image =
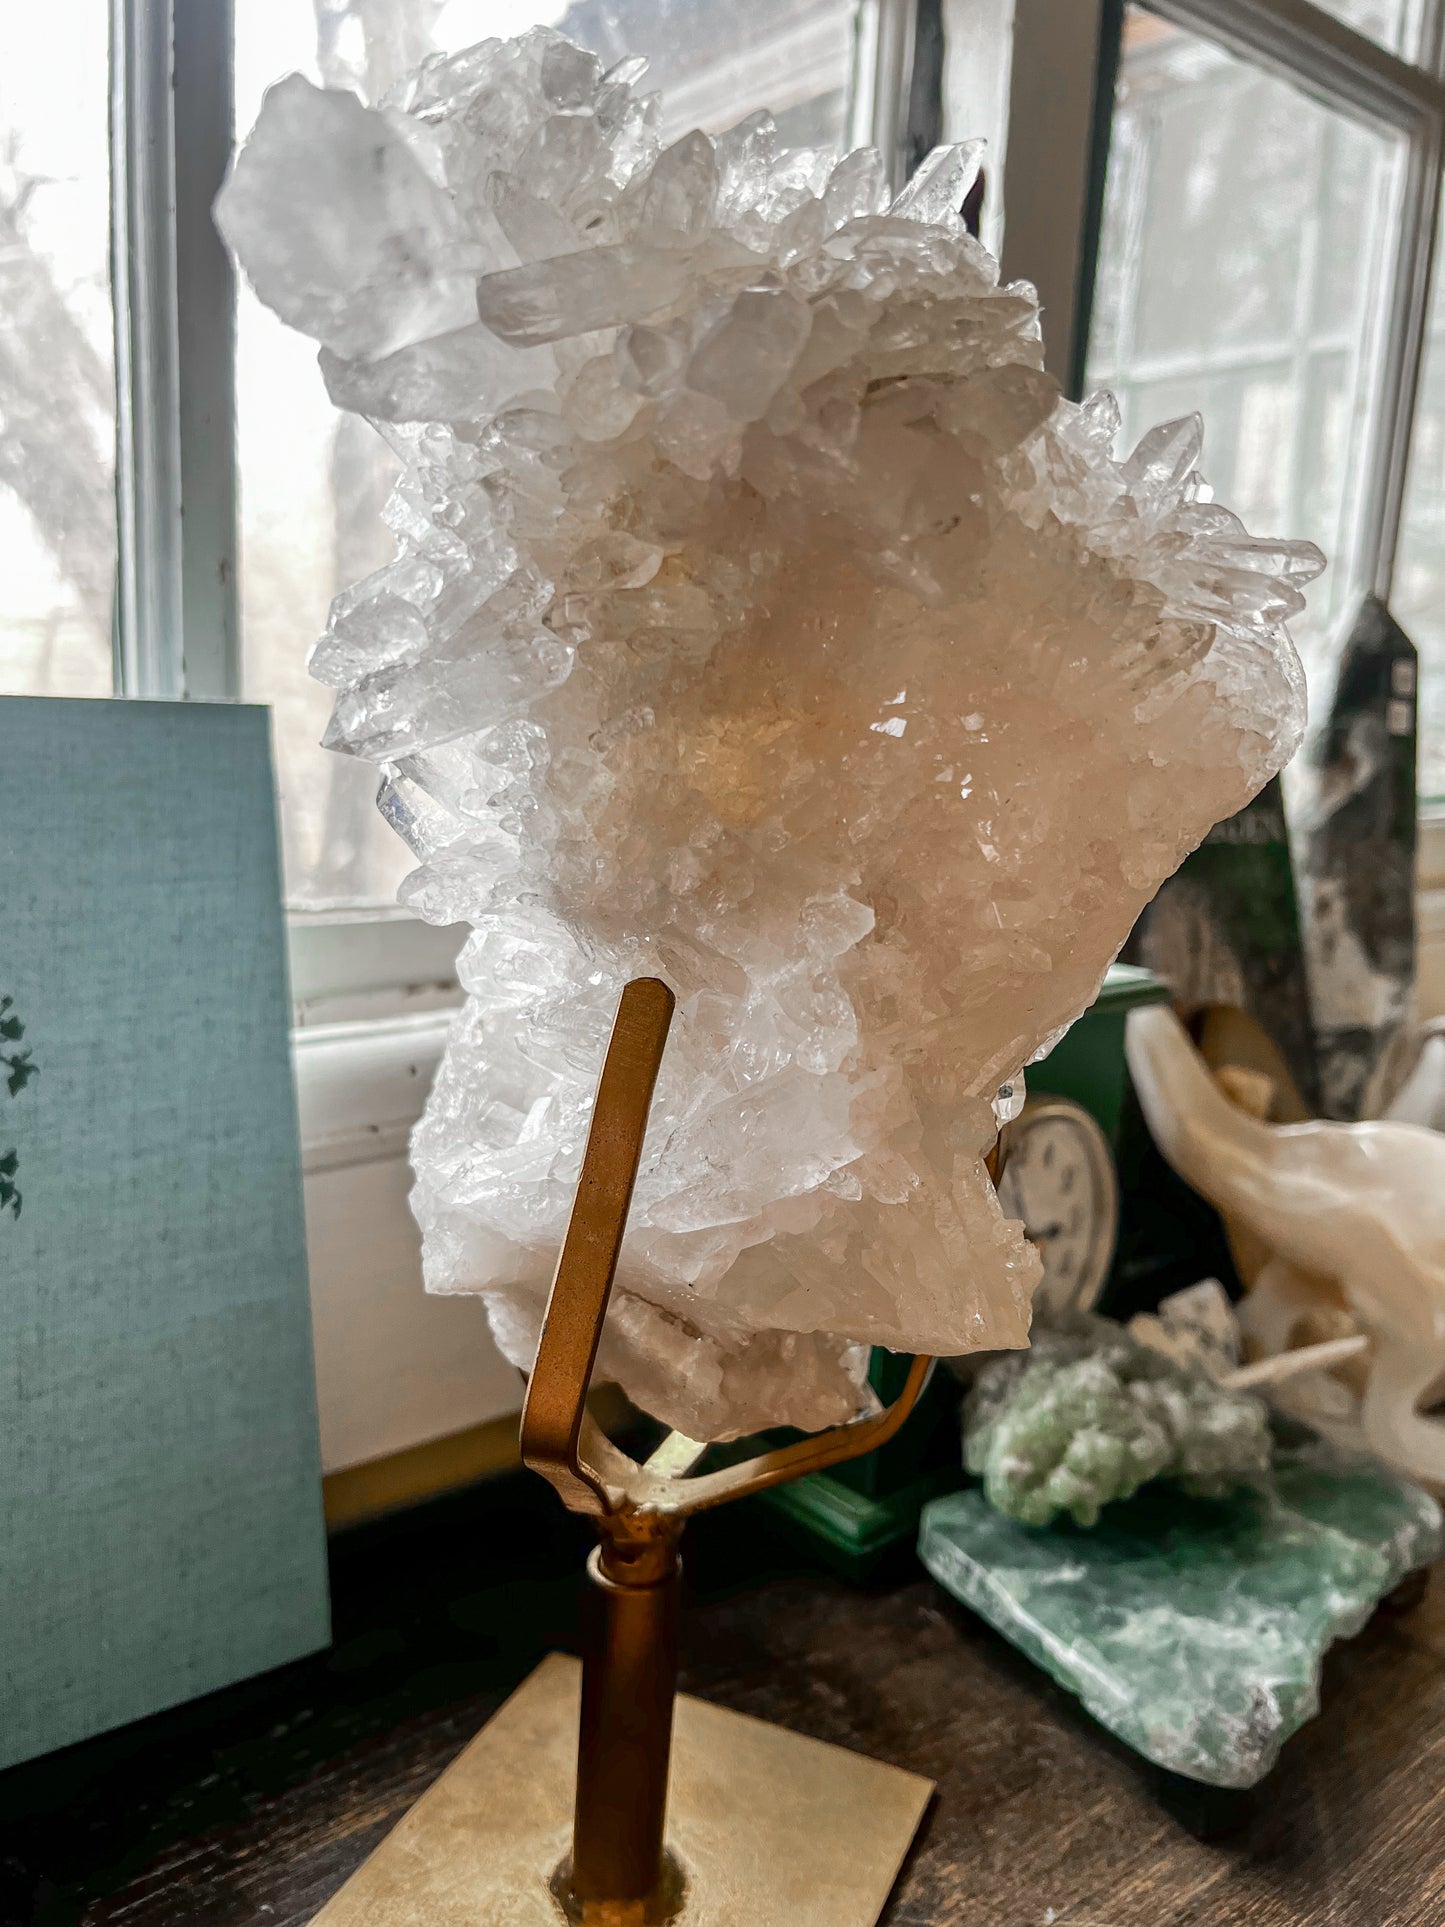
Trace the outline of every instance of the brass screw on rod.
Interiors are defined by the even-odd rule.
[[[672,1432],[641,1465],[608,1440],[586,1411],[586,1400],[638,1172],[651,1102],[675,1004],[671,990],[657,978],[639,978],[624,988],[604,1062],[574,1203],[552,1286],[521,1421],[523,1462],[553,1483],[568,1508],[594,1518],[601,1541],[588,1560],[588,1601],[572,1854],[554,1876],[554,1888],[570,1916],[588,1927],[649,1927],[672,1918],[682,1904],[682,1876],[665,1855],[665,1807],[676,1677],[681,1531],[691,1513],[856,1457],[891,1438],[911,1413],[931,1371],[932,1360],[914,1357],[902,1394],[889,1409],[708,1474],[690,1476],[706,1445]]]

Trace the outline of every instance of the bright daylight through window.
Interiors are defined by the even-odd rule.
[[[1408,58],[1414,57],[1420,49],[1422,31],[1427,15],[1429,0],[1317,0],[1323,10],[1392,51]]]
[[[244,694],[274,704],[289,899],[314,908],[389,903],[411,859],[374,810],[376,776],[369,765],[318,748],[330,708],[330,693],[305,674],[306,647],[321,632],[332,595],[387,560],[394,546],[379,516],[399,465],[375,430],[331,407],[316,365],[314,346],[282,326],[243,285],[239,294],[237,395],[241,530],[240,576]],[[395,78],[434,49],[455,50],[491,34],[519,33],[530,19],[555,25],[610,60],[629,52],[649,55],[648,83],[666,90],[666,136],[696,124],[717,132],[764,104],[774,110],[787,141],[802,144],[843,143],[854,39],[852,0],[743,0],[725,7],[678,4],[676,0],[579,0],[571,7],[542,0],[397,0],[352,6],[295,0],[244,0],[236,15],[236,123],[242,135],[254,122],[265,86],[290,70],[377,100]]]
[[[1418,789],[1423,802],[1445,804],[1445,275],[1442,271],[1445,253],[1437,240],[1434,288],[1415,420],[1392,607],[1421,654]]]
[[[109,288],[108,43],[106,0],[54,0],[44,8],[0,7],[0,694],[105,695],[112,688],[112,612],[115,572],[113,332]]]
[[[1111,145],[1087,381],[1118,394],[1127,445],[1150,423],[1199,410],[1208,425],[1201,468],[1211,483],[1254,531],[1309,538],[1329,557],[1330,568],[1291,629],[1309,673],[1312,712],[1329,699],[1335,631],[1358,604],[1360,499],[1381,335],[1381,297],[1398,167],[1396,141],[1314,101],[1287,82],[1139,7],[1127,12]]]

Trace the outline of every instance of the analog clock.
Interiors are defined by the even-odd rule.
[[[1029,1098],[1018,1118],[1005,1130],[998,1193],[1005,1214],[1022,1222],[1026,1234],[1042,1255],[1043,1276],[1034,1298],[1035,1310],[1044,1314],[1091,1308],[1102,1289],[1113,1257],[1119,1218],[1119,1186],[1108,1141],[1094,1117],[1080,1105],[1063,1097],[1043,1095]]]

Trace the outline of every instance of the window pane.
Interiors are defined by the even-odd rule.
[[[1432,296],[1411,447],[1400,542],[1390,602],[1393,614],[1416,645],[1420,656],[1418,782],[1421,799],[1445,803],[1445,291],[1445,237],[1437,236]]]
[[[332,409],[316,367],[314,345],[287,331],[242,288],[238,311],[238,446],[242,532],[240,584],[245,693],[274,705],[289,900],[309,908],[390,902],[410,859],[373,809],[378,776],[372,766],[319,749],[332,695],[305,674],[305,657],[337,590],[386,561],[392,545],[378,516],[397,468],[378,436],[366,424]],[[796,144],[840,144],[844,137],[853,41],[854,0],[575,0],[351,0],[247,0],[236,8],[237,129],[252,126],[266,85],[292,69],[374,99],[401,73],[434,49],[453,51],[490,35],[515,33],[536,22],[554,24],[608,59],[639,52],[651,56],[650,80],[667,93],[664,137],[695,125],[718,131],[762,105],[774,109],[785,138]]]
[[[0,6],[0,694],[106,695],[112,688],[112,612],[115,572],[113,336],[109,281],[108,0],[53,0],[44,7]]]
[[[1423,24],[1431,0],[1314,0],[1323,10],[1392,51],[1413,59],[1419,51]]]
[[[1203,468],[1220,497],[1258,534],[1312,538],[1331,561],[1294,633],[1309,674],[1314,706],[1328,697],[1331,638],[1358,597],[1357,531],[1398,156],[1393,137],[1358,124],[1202,38],[1132,6],[1128,11],[1111,146],[1088,379],[1119,394],[1126,442],[1156,421],[1198,409],[1207,424]]]

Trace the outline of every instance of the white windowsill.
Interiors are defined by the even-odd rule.
[[[422,1112],[449,1033],[454,1009],[444,1008],[368,1021],[299,1026],[292,1034],[304,1175],[406,1156],[409,1135]]]
[[[469,931],[462,925],[439,927],[426,924],[398,906],[366,911],[292,911],[286,921],[294,1021],[298,1029],[375,1021],[452,1008],[462,1000],[456,977],[456,957]]]

